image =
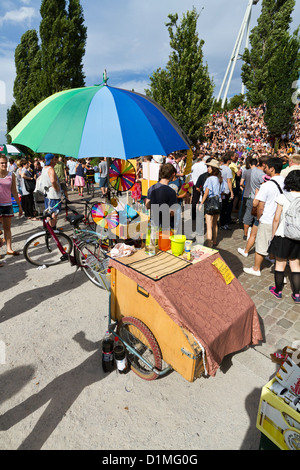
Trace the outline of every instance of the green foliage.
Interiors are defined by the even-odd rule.
[[[15,102],[7,112],[7,133],[34,107],[41,101],[54,93],[65,89],[85,86],[85,77],[83,71],[82,59],[84,55],[87,34],[87,30],[84,24],[83,11],[79,0],[69,0],[67,5],[65,0],[42,0],[40,11],[42,18],[40,25],[40,34],[41,44],[39,45],[38,33],[34,30],[30,30],[25,33],[15,51],[16,78],[14,84],[14,94]]]
[[[151,75],[150,80],[150,89],[145,91],[147,95],[151,97],[171,114],[194,144],[203,136],[203,129],[208,120],[209,114],[213,101],[212,95],[213,91],[213,83],[209,76],[207,65],[203,64],[203,49],[204,41],[200,40],[196,31],[199,15],[194,8],[193,10],[184,15],[180,24],[178,24],[178,14],[168,15],[170,21],[166,25],[168,29],[172,51],[165,69],[160,68]]]
[[[87,34],[84,24],[83,13],[79,0],[69,0],[68,11],[66,9],[66,0],[43,0],[41,6],[40,11],[42,18],[40,25],[40,29],[42,60],[42,86],[44,97],[49,96],[54,93],[66,89],[84,86],[84,78],[82,61],[85,51],[85,46]]]
[[[262,0],[262,10],[256,26],[251,32],[250,37],[251,50],[246,49],[243,56],[244,63],[242,67],[242,79],[247,91],[247,101],[250,106],[257,106],[265,102],[267,110],[265,118],[268,129],[271,135],[275,136],[288,131],[292,125],[292,116],[294,108],[292,101],[292,82],[297,80],[299,68],[300,44],[298,30],[291,35],[289,29],[296,0]]]
[[[13,92],[14,90],[15,105],[7,112],[7,127],[8,131],[12,129],[41,99],[42,98],[40,86],[41,62],[40,50],[38,42],[38,36],[36,30],[29,30],[22,35],[20,44],[16,47],[15,54],[16,78],[15,77]]]

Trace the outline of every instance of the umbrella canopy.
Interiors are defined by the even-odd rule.
[[[22,152],[13,145],[7,144],[2,144],[4,145],[0,145],[0,153],[4,153],[5,155],[20,156],[22,155]]]
[[[111,87],[103,85],[66,90],[52,95],[39,104],[23,118],[20,122],[10,133],[13,143],[25,145],[34,151],[44,153],[48,152],[72,156],[76,158],[101,157],[128,159],[141,156],[154,154],[167,155],[173,151],[189,149],[188,139],[176,122],[163,108],[146,96],[122,89]]]

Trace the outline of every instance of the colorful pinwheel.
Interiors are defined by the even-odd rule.
[[[92,206],[92,217],[95,223],[105,229],[113,229],[119,225],[119,217],[118,213],[112,205],[105,203],[97,203]]]
[[[112,160],[109,170],[109,182],[113,188],[120,192],[127,191],[132,188],[135,183],[136,175],[135,169],[133,165],[129,161],[118,159]]]

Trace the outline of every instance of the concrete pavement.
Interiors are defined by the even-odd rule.
[[[110,450],[113,455],[116,450],[124,450],[161,450],[167,454],[168,450],[191,450],[232,449],[258,450],[260,435],[255,425],[261,389],[275,373],[277,367],[270,359],[269,354],[300,338],[300,308],[291,300],[289,283],[285,286],[283,300],[274,299],[268,291],[269,285],[273,285],[273,275],[270,263],[264,262],[261,278],[250,276],[243,272],[243,266],[252,266],[254,257],[253,253],[246,259],[238,255],[237,248],[245,245],[242,239],[243,231],[234,224],[232,232],[220,231],[219,252],[255,303],[260,317],[264,339],[262,344],[226,357],[215,377],[198,379],[191,384],[174,372],[159,380],[145,382],[132,373],[122,376],[114,372],[107,375],[101,371],[101,340],[107,327],[108,294],[91,283],[82,272],[76,270],[67,263],[43,270],[38,270],[26,262],[22,255],[17,258],[5,257],[6,266],[0,269],[1,302],[0,325],[0,449],[67,449]],[[22,249],[25,239],[40,228],[40,223],[14,218],[13,225],[13,249]],[[70,193],[71,199],[77,200],[76,193]]]

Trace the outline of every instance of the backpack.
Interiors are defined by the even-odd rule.
[[[45,193],[46,193],[49,188],[47,188],[47,191],[44,185],[42,174],[37,178],[34,193],[36,193],[37,197],[41,197],[43,198]]]
[[[291,239],[300,241],[300,197],[295,198],[289,194],[285,192],[285,197],[290,201],[290,205],[285,214],[284,232],[284,236]]]

